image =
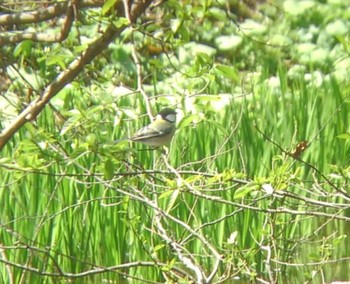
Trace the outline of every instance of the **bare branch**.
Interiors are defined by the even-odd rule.
[[[80,278],[96,274],[99,274],[128,268],[144,266],[149,266],[153,267],[155,265],[154,262],[145,262],[141,261],[129,263],[126,263],[119,265],[107,267],[99,267],[79,273],[57,272],[44,271],[27,265],[23,265],[16,262],[13,262],[3,258],[0,258],[0,262],[1,262],[9,266],[15,267],[26,271],[42,275],[42,276],[59,277],[76,278]],[[167,266],[164,263],[162,266]],[[157,265],[161,265],[160,263],[157,263]]]
[[[19,32],[19,31],[0,36],[0,47],[6,44],[20,42],[25,40],[29,40],[37,42],[61,42],[67,38],[71,29],[76,13],[77,5],[79,8],[81,7],[78,1],[68,1],[70,2],[59,3],[44,10],[44,12],[30,12],[7,15],[0,16],[0,25],[3,20],[4,25],[23,23],[33,23],[42,21],[47,20],[55,16],[59,16],[65,12],[66,17],[61,30],[58,34],[45,33],[39,32]],[[92,0],[88,1],[85,0],[80,3],[86,7],[97,6],[102,5],[102,3],[93,1]],[[16,22],[17,18],[20,21]]]
[[[35,11],[25,12],[10,14],[6,14],[0,15],[0,25],[13,25],[24,24],[37,23],[49,20],[64,14],[67,9],[68,5],[70,1],[60,2],[43,9],[39,9]],[[80,8],[95,7],[99,7],[103,5],[104,1],[102,0],[81,0],[76,2]]]
[[[134,62],[136,66],[137,76],[137,89],[141,94],[142,95],[147,109],[147,113],[151,121],[152,121],[154,117],[153,118],[152,109],[150,104],[150,100],[144,89],[142,85],[142,68],[141,63],[138,56],[134,42],[134,37],[132,37],[132,57]],[[131,28],[134,33],[135,29],[135,28],[132,27],[132,20],[131,18],[130,11],[127,0],[123,0],[126,17],[128,20]]]
[[[201,267],[194,263],[191,258],[187,257],[183,252],[183,248],[181,247],[179,243],[172,239],[167,233],[167,232],[163,226],[161,220],[162,215],[158,212],[156,211],[155,217],[155,221],[157,225],[157,229],[159,233],[159,234],[169,245],[183,264],[187,268],[195,273],[197,281],[197,283],[202,283],[204,282],[205,274]],[[155,202],[156,206],[158,206],[156,202],[156,198],[154,202]]]
[[[59,34],[42,33],[32,32],[22,32],[14,35],[4,36],[0,36],[0,46],[2,46],[9,43],[13,43],[20,42],[26,40],[30,40],[38,42],[60,42],[66,39],[69,34],[70,31],[74,20],[74,10],[73,5],[69,5],[67,8],[66,14],[66,18],[63,25],[62,29]]]

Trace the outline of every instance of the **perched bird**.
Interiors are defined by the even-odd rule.
[[[170,108],[165,108],[160,111],[153,122],[137,131],[132,137],[126,138],[121,139],[114,142],[118,142],[122,140],[129,140],[135,142],[141,143],[153,147],[158,147],[169,144],[175,132],[176,111]]]

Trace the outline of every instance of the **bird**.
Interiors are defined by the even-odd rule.
[[[130,137],[117,140],[114,142],[117,143],[123,140],[128,140],[134,142],[141,143],[151,147],[156,148],[170,144],[170,143],[175,132],[176,114],[177,114],[175,110],[170,108],[163,108],[157,115],[154,121],[148,125],[138,130],[135,134]]]

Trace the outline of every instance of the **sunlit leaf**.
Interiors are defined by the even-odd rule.
[[[350,139],[350,134],[348,133],[343,133],[345,134],[341,134],[337,136],[337,138],[342,139]]]
[[[123,17],[120,17],[115,21],[112,23],[114,24],[116,28],[120,28],[124,26],[128,26],[129,24],[129,20],[127,18]]]
[[[17,45],[14,50],[13,53],[14,56],[17,57],[20,55],[24,55],[22,56],[27,57],[31,54],[32,48],[32,44],[33,44],[31,40],[25,40],[17,44]]]
[[[234,193],[234,199],[238,199],[243,198],[247,195],[253,191],[257,190],[258,188],[259,187],[255,184],[251,184],[253,185],[249,185],[238,188]]]
[[[180,193],[180,190],[173,190],[171,195],[170,195],[168,200],[167,201],[166,212],[169,213],[174,207],[176,205],[177,199]]]
[[[221,74],[227,78],[231,79],[235,81],[238,81],[238,77],[237,70],[234,66],[229,66],[220,64],[216,66],[215,65],[215,69]]]
[[[101,11],[103,15],[105,15],[114,7],[118,0],[109,0],[105,1],[105,2],[102,7],[102,10]]]

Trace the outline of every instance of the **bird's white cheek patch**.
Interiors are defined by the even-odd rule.
[[[175,122],[176,120],[176,115],[174,114],[170,114],[166,116],[166,119],[171,122]]]

